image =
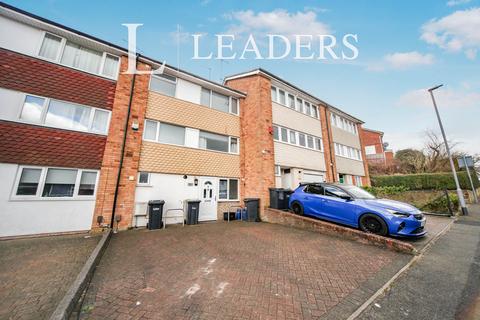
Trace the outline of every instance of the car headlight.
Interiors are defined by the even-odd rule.
[[[397,216],[407,217],[411,215],[407,213],[405,213],[399,212],[395,210],[389,209],[385,209],[391,214]]]

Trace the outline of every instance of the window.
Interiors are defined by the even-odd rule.
[[[102,134],[107,134],[110,117],[110,111],[89,107],[72,103],[41,97],[26,95],[20,116],[20,120],[36,123],[43,125],[71,130],[91,132]]]
[[[318,110],[317,106],[313,106],[312,104],[312,115],[313,117],[318,118]]]
[[[361,176],[355,176],[355,184],[356,186],[361,187],[363,185],[362,178]]]
[[[238,99],[234,98],[231,98],[231,108],[230,112],[234,114],[238,115],[239,111],[238,113]]]
[[[77,173],[77,170],[61,169],[55,169],[49,168],[47,173],[43,190],[42,197],[72,197],[74,192]]]
[[[273,136],[274,140],[277,140],[278,142],[279,138],[279,128],[277,126],[273,126]]]
[[[299,133],[299,142],[300,146],[301,146],[305,147],[306,145],[306,141],[305,134],[301,133]]]
[[[178,126],[164,123],[160,123],[159,135],[158,140],[159,142],[164,143],[180,145],[184,145],[185,141],[185,127]]]
[[[344,130],[356,135],[358,134],[357,130],[356,125],[355,123],[332,113],[331,116],[331,121],[332,125],[333,125]]]
[[[291,130],[289,131],[289,135],[290,143],[293,144],[297,144],[296,139],[296,132]]]
[[[230,137],[230,147],[229,152],[232,153],[238,153],[238,138],[232,137]]]
[[[78,195],[94,195],[95,188],[97,175],[97,172],[82,171],[78,193]]]
[[[305,114],[310,115],[311,113],[311,107],[310,103],[309,103],[305,101],[304,100],[304,105],[305,109],[304,112]]]
[[[339,183],[344,183],[345,181],[345,175],[343,174],[338,174],[339,179]]]
[[[118,73],[119,59],[118,57],[108,54],[106,54],[102,72],[102,74],[106,76],[111,78],[115,78],[117,73]]]
[[[146,120],[145,122],[144,139],[147,140],[151,140],[156,141],[157,139],[157,130],[158,122],[149,120]]]
[[[63,53],[60,63],[65,65],[92,73],[99,73],[100,65],[102,61],[102,53],[67,41]]]
[[[347,193],[340,189],[332,186],[325,186],[324,191],[326,196],[336,197],[341,198],[345,198],[350,196]]]
[[[279,101],[277,101],[281,104],[286,105],[285,96],[285,91],[279,89]]]
[[[366,146],[365,148],[365,152],[367,155],[376,154],[375,145],[370,145],[372,146]]]
[[[29,196],[31,195],[36,196],[38,187],[40,181],[41,169],[23,168],[20,179],[17,188],[16,195],[25,195]]]
[[[75,169],[53,168],[27,167],[22,167],[19,171],[20,176],[16,185],[14,197],[33,199],[52,198],[82,198],[95,195],[98,171]]]
[[[148,172],[139,172],[138,179],[138,184],[141,185],[146,185],[150,184],[150,173]]]
[[[217,134],[201,131],[200,132],[200,139],[199,144],[200,148],[211,150],[226,152],[230,151],[229,150],[229,138],[230,137]]]
[[[89,127],[89,124],[91,108],[60,101],[52,100],[49,105],[46,116],[45,120],[45,124],[56,127],[78,130],[83,131],[88,131]]]
[[[51,60],[57,60],[61,46],[62,38],[46,33],[44,38],[39,52],[39,56]]]
[[[272,86],[271,89],[271,97],[272,101],[277,102],[277,90],[276,88]]]
[[[316,150],[320,150],[321,152],[322,148],[322,140],[319,138],[315,138],[315,148]]]
[[[151,77],[150,84],[150,90],[163,94],[168,96],[175,97],[176,87],[176,83],[177,79],[175,77],[165,74],[159,74],[161,75],[156,75]]]
[[[288,104],[287,106],[293,109],[295,109],[295,98],[292,94],[288,94]]]
[[[212,91],[212,95],[211,106],[214,109],[225,112],[229,113],[229,97]]]
[[[296,106],[296,110],[302,112],[303,110],[303,100],[299,98],[297,98],[296,101],[297,101]]]
[[[287,129],[285,128],[281,128],[281,140],[284,142],[288,142],[288,140]]]
[[[236,179],[219,179],[219,199],[226,200],[238,200],[238,180]]]
[[[314,147],[314,140],[312,136],[307,136],[307,144],[308,148],[309,148],[313,149]]]
[[[324,195],[324,190],[322,186],[318,185],[314,185],[312,184],[307,186],[304,191],[307,193],[311,194]]]
[[[34,122],[38,123],[41,121],[41,117],[43,113],[45,102],[46,99],[39,97],[27,95],[25,99],[21,114],[20,119],[30,122]]]

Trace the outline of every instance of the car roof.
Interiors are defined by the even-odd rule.
[[[333,186],[342,187],[343,185],[339,183],[335,183],[319,182],[302,182],[298,185],[301,187],[302,186],[314,185],[325,186]]]

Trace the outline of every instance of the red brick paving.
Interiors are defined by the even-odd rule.
[[[68,236],[57,236],[17,240],[0,241],[0,319],[48,319],[78,274],[99,240],[99,237],[84,238],[84,235],[70,235]]]
[[[354,290],[396,259],[400,254],[372,246],[357,243],[298,229],[263,223],[252,224],[238,222],[169,228],[156,231],[131,231],[120,233],[114,236],[96,272],[84,301],[82,318],[99,319],[317,319],[343,300]]]

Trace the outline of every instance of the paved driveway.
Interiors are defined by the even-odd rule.
[[[0,319],[48,319],[78,274],[100,238],[99,236],[85,238],[85,235],[70,235],[68,236],[54,236],[50,237],[0,241]]]
[[[375,247],[298,229],[264,223],[232,222],[205,224],[195,226],[175,227],[153,231],[141,230],[124,232],[114,235],[96,271],[83,303],[81,317],[96,319],[294,319],[345,318],[412,257]]]

